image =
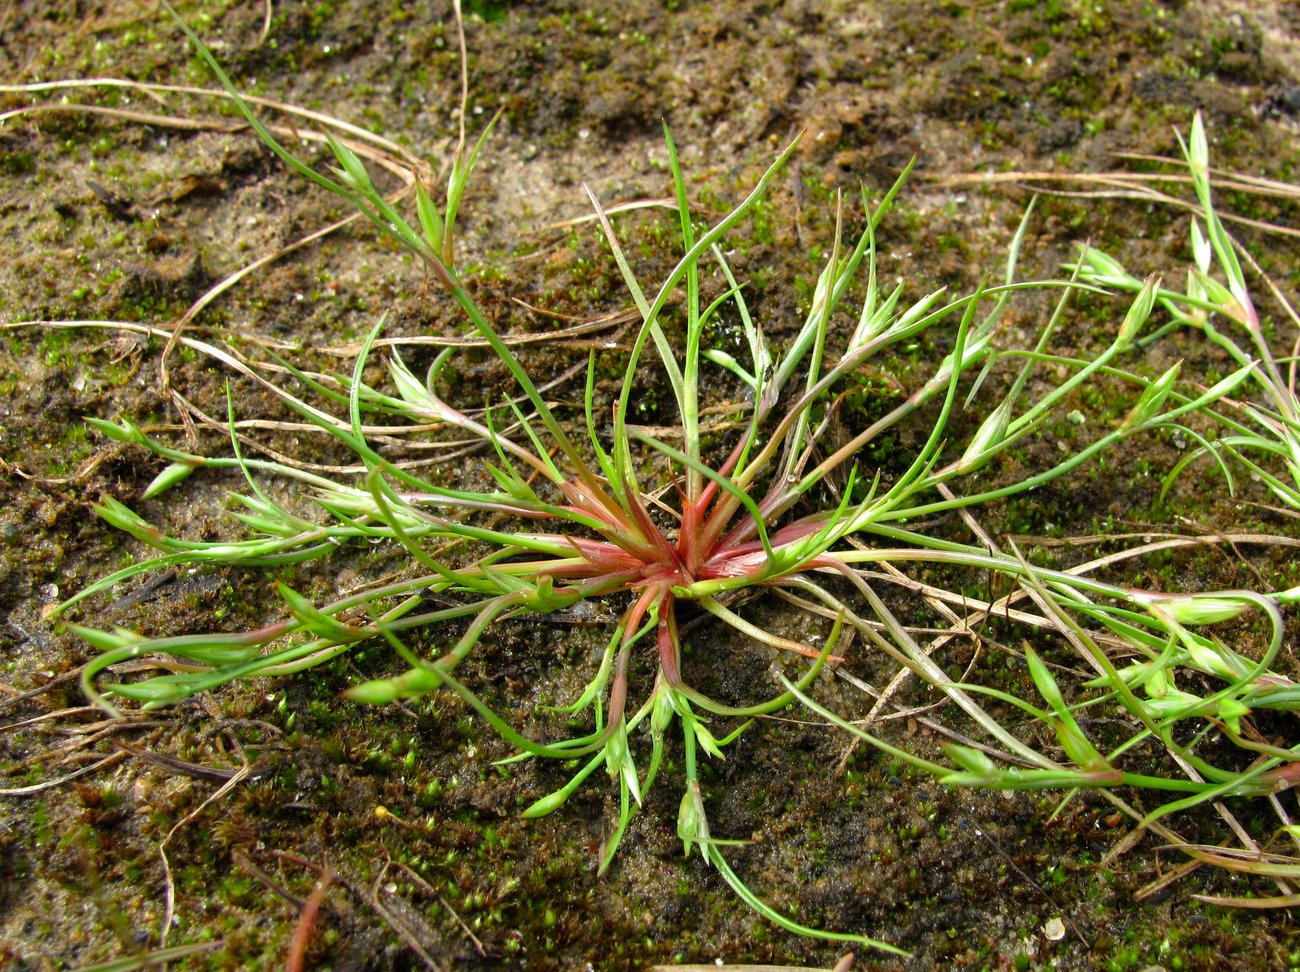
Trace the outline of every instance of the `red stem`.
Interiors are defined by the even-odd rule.
[[[318,880],[310,896],[302,908],[286,959],[286,971],[291,972],[301,972],[314,925],[325,895],[334,882],[334,875],[327,869]]]
[[[669,592],[665,592],[664,599],[661,603],[657,637],[660,666],[663,677],[670,687],[679,688],[683,685],[680,673],[680,644],[674,607],[674,596]]]

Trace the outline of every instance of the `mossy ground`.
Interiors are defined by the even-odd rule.
[[[467,0],[472,89],[481,120],[506,109],[464,206],[464,260],[483,267],[475,291],[506,327],[537,328],[508,298],[580,316],[622,309],[627,299],[595,230],[549,228],[586,211],[581,181],[608,202],[665,195],[669,185],[659,119],[670,123],[702,213],[723,214],[795,131],[806,131],[798,157],[734,253],[755,310],[777,342],[795,326],[829,242],[834,189],[878,195],[913,154],[919,171],[881,231],[884,275],[961,289],[996,275],[1025,198],[1012,191],[939,188],[943,176],[980,171],[1112,169],[1117,151],[1171,155],[1195,108],[1205,113],[1217,166],[1293,181],[1299,156],[1296,117],[1266,108],[1300,83],[1300,16],[1286,3],[1075,2],[577,3],[522,5]],[[593,872],[614,809],[608,789],[590,785],[551,818],[523,822],[518,811],[565,779],[559,766],[492,766],[509,751],[454,698],[370,712],[338,698],[359,676],[391,671],[388,653],[376,648],[297,678],[238,686],[138,720],[112,737],[164,757],[254,776],[202,810],[221,782],[129,756],[63,786],[0,800],[0,968],[71,968],[157,945],[163,910],[163,841],[177,892],[171,944],[220,939],[222,946],[177,967],[274,968],[283,962],[299,911],[317,876],[303,861],[328,865],[338,875],[311,940],[310,962],[334,968],[418,968],[413,939],[442,967],[628,968],[673,961],[831,964],[842,949],[792,938],[755,917],[699,859],[682,860],[671,765],[604,879]],[[1227,875],[1202,870],[1139,904],[1132,893],[1179,860],[1147,843],[1102,864],[1128,829],[1103,803],[1078,796],[1053,817],[1059,798],[950,791],[821,729],[779,719],[753,728],[726,763],[707,767],[713,833],[755,840],[730,856],[751,885],[811,925],[864,931],[915,951],[914,968],[1270,968],[1297,964],[1300,938],[1289,915],[1222,910],[1190,896],[1241,891]],[[96,319],[166,323],[226,273],[342,215],[338,204],[286,175],[243,130],[174,129],[52,107],[0,127],[0,320]],[[194,478],[177,500],[138,501],[157,466],[87,435],[83,414],[164,426],[179,420],[162,384],[163,343],[110,330],[17,330],[0,334],[0,537],[0,691],[44,693],[0,701],[6,725],[84,704],[69,673],[90,649],[42,620],[41,611],[142,551],[88,513],[93,498],[111,494],[188,537],[228,532],[220,477]],[[455,35],[447,4],[276,3],[264,38],[261,5],[201,2],[180,7],[245,90],[342,116],[442,160],[458,95]],[[196,325],[329,347],[355,340],[388,310],[391,334],[454,333],[455,317],[406,262],[361,229],[346,229],[257,273],[206,310]],[[1228,496],[1211,478],[1184,480],[1172,506],[1155,507],[1159,478],[1181,455],[1174,440],[1141,440],[1064,482],[989,512],[989,529],[1024,536],[1032,557],[1076,558],[1068,537],[1171,530],[1295,530],[1294,524]],[[109,76],[212,85],[168,18],[133,2],[54,2],[0,11],[0,62],[6,82]],[[1086,236],[1143,272],[1185,266],[1186,216],[1143,204],[1042,199],[1025,247],[1024,275],[1050,274]],[[504,625],[467,666],[467,681],[521,724],[544,728],[537,704],[564,700],[604,635],[588,626]],[[264,575],[189,572],[91,604],[80,618],[165,632],[239,628],[274,610]],[[6,789],[34,786],[113,754],[112,739],[75,746],[99,716],[77,711],[0,735]],[[1296,562],[1287,552],[1215,550],[1143,562],[1140,582],[1173,589],[1300,584]],[[768,688],[770,658],[731,638],[689,657],[696,678],[743,699]],[[1037,468],[1073,438],[1116,422],[1129,400],[1119,393],[1079,397],[1078,414],[1011,460]],[[283,575],[303,592],[325,594],[401,569],[383,550]],[[69,99],[112,108],[230,120],[214,104],[88,87]],[[167,379],[209,412],[222,413],[226,375],[196,355],[171,353]],[[671,223],[644,213],[619,219],[633,259],[649,273],[672,262]],[[1228,365],[1187,335],[1174,335],[1132,365],[1155,373],[1184,357],[1187,378],[1210,381]],[[1080,302],[1060,341],[1073,354],[1102,346],[1118,320],[1115,303]],[[1264,236],[1246,238],[1285,286],[1300,284],[1295,251]],[[503,380],[488,358],[470,352],[457,365],[467,391]],[[1293,206],[1243,196],[1225,201],[1252,217],[1296,223]],[[865,390],[906,382],[934,357],[918,346]],[[1028,692],[1024,667],[994,651],[982,670]],[[1043,307],[1025,304],[1007,318],[1008,337],[1019,341],[1041,324]],[[538,373],[555,373],[587,353],[562,347],[528,357]],[[1188,839],[1219,839],[1210,811],[1178,822]],[[865,711],[864,698],[833,682],[823,689],[848,716]],[[273,414],[256,390],[235,384],[241,415]],[[637,421],[657,422],[656,390],[647,378]],[[768,624],[793,629],[802,618],[764,605]],[[61,98],[0,94],[0,109]],[[898,731],[923,747],[928,729],[914,722]],[[1266,838],[1271,818],[1236,807]],[[324,460],[320,442],[288,443]]]

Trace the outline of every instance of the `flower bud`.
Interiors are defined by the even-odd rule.
[[[1216,623],[1238,617],[1250,608],[1250,602],[1243,598],[1219,594],[1173,595],[1134,592],[1131,596],[1135,601],[1154,613],[1168,617],[1181,624],[1200,625]]]
[[[1204,178],[1207,174],[1209,157],[1208,142],[1201,113],[1198,109],[1194,117],[1187,147],[1187,155],[1189,166],[1193,171],[1194,177],[1198,175]]]
[[[426,411],[433,411],[434,402],[427,387],[411,373],[400,356],[394,351],[388,362],[388,370],[400,397],[404,402]]]
[[[1118,345],[1125,347],[1131,344],[1153,310],[1159,286],[1159,278],[1153,275],[1146,279],[1141,290],[1135,298],[1129,308],[1119,330],[1116,341]]]
[[[1057,720],[1050,720],[1057,739],[1071,761],[1081,768],[1091,772],[1108,770],[1110,766],[1102,755],[1085,736],[1077,723]]]
[[[656,738],[662,737],[675,715],[675,708],[673,702],[673,689],[665,683],[656,693],[651,714],[651,727],[652,735]]]
[[[67,629],[99,651],[104,652],[141,645],[148,641],[145,637],[133,631],[120,627],[116,627],[110,632],[85,627],[69,623]]]
[[[1013,403],[1011,398],[1007,397],[986,417],[968,445],[955,467],[956,471],[963,475],[980,469],[990,461],[997,446],[1001,444],[1009,425]]]
[[[608,771],[612,778],[620,778],[639,806],[641,802],[640,786],[637,771],[628,746],[626,722],[621,722],[605,745],[604,750]]]
[[[326,132],[327,140],[337,159],[341,163],[341,167],[330,166],[343,183],[355,190],[363,192],[373,188],[369,175],[359,157],[348,147]]]
[[[1250,713],[1250,708],[1235,698],[1224,698],[1218,703],[1217,712],[1218,717],[1233,735],[1241,735],[1240,719]]]
[[[942,750],[967,773],[975,776],[991,778],[998,771],[990,757],[980,750],[954,743],[940,743]]]
[[[142,431],[126,419],[121,419],[116,423],[93,417],[87,416],[83,420],[102,434],[114,440],[129,444],[140,445],[146,445],[148,440]]]
[[[150,499],[164,492],[185,479],[198,468],[195,464],[187,462],[173,462],[158,474],[150,483],[142,495],[142,499]]]
[[[547,815],[558,809],[566,802],[569,795],[565,788],[561,788],[537,800],[522,812],[523,818],[534,819]]]
[[[435,252],[442,252],[445,233],[444,222],[435,204],[429,195],[421,179],[416,175],[416,191],[417,215],[423,231],[428,242]]]
[[[1081,249],[1080,258],[1081,264],[1080,269],[1082,277],[1090,283],[1126,287],[1136,283],[1136,279],[1118,261],[1101,251],[1085,245]]]
[[[1158,718],[1177,717],[1202,703],[1202,697],[1178,689],[1174,684],[1172,676],[1166,671],[1162,669],[1152,672],[1143,687],[1148,698],[1145,704],[1152,714]]]
[[[691,720],[690,724],[696,739],[700,745],[706,752],[720,760],[725,760],[725,756],[717,739],[698,718]]]
[[[1208,274],[1212,253],[1212,245],[1201,229],[1199,221],[1193,216],[1190,229],[1192,251],[1196,265],[1203,274]]]
[[[1204,299],[1214,304],[1225,313],[1235,316],[1239,311],[1239,301],[1230,289],[1208,275],[1198,271],[1197,278]]]
[[[1125,420],[1122,427],[1127,428],[1139,427],[1158,416],[1177,379],[1181,365],[1181,361],[1149,383],[1136,404]]]
[[[697,843],[704,844],[710,839],[709,828],[698,783],[692,780],[688,784],[679,807],[679,814],[677,826],[677,835],[684,843],[684,856],[689,856],[692,844]]]
[[[381,705],[405,698],[412,698],[427,694],[441,686],[442,680],[438,673],[430,669],[419,668],[410,670],[397,678],[370,680],[359,684],[345,691],[345,697],[366,704]]]

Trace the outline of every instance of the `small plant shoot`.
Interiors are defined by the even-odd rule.
[[[359,155],[331,136],[332,174],[323,174],[278,141],[242,99],[207,49],[185,29],[260,138],[289,167],[358,208],[380,233],[414,256],[459,309],[463,333],[484,342],[515,387],[498,401],[451,401],[442,377],[456,351],[442,351],[422,376],[395,350],[380,350],[381,320],[369,333],[350,373],[324,380],[288,363],[265,370],[265,387],[344,447],[362,473],[347,480],[245,453],[231,413],[229,456],[200,455],[148,435],[126,418],[88,420],[102,435],[152,451],[167,464],[146,495],[162,494],[201,469],[241,470],[250,488],[236,497],[243,536],[209,543],[169,536],[111,497],[97,505],[99,516],[158,552],[85,588],[57,609],[62,614],[133,578],[180,566],[272,567],[333,558],[348,545],[388,545],[404,552],[409,570],[380,587],[317,604],[281,583],[282,616],[253,631],[160,637],[74,626],[100,654],[82,672],[86,695],[110,713],[125,701],[156,709],[240,679],[302,672],[368,644],[391,648],[391,673],[355,684],[337,704],[378,706],[440,692],[456,694],[524,758],[557,760],[573,768],[568,781],[524,810],[528,818],[556,812],[581,785],[610,785],[619,797],[598,867],[609,868],[630,821],[652,787],[668,785],[682,795],[676,829],[686,852],[707,859],[745,902],[786,931],[907,954],[863,931],[811,928],[776,909],[742,882],[724,854],[733,837],[710,830],[700,761],[721,759],[752,721],[799,704],[953,785],[1048,789],[1147,787],[1174,799],[1137,817],[1148,824],[1196,802],[1269,792],[1295,764],[1293,750],[1249,742],[1249,714],[1260,707],[1295,708],[1300,690],[1271,670],[1282,639],[1281,605],[1295,597],[1238,592],[1160,594],[1032,564],[1013,547],[928,529],[933,520],[1024,493],[1080,469],[1123,439],[1177,426],[1253,385],[1266,391],[1266,403],[1223,411],[1231,432],[1200,451],[1246,465],[1293,507],[1300,473],[1295,396],[1264,347],[1240,266],[1210,204],[1202,127],[1194,127],[1188,160],[1208,217],[1193,225],[1196,264],[1185,295],[1133,277],[1100,252],[1083,250],[1070,280],[1018,282],[1016,260],[1031,213],[1027,211],[997,282],[960,296],[939,290],[916,297],[880,281],[876,235],[908,172],[880,199],[842,202],[805,318],[780,345],[770,340],[727,256],[727,244],[795,152],[792,142],[730,211],[709,226],[698,221],[670,132],[664,129],[680,260],[662,280],[641,279],[629,246],[593,193],[590,201],[639,322],[630,345],[591,355],[560,405],[467,289],[452,241],[463,190],[494,122],[456,156],[444,200],[419,181],[410,213],[382,194]],[[1037,697],[1023,699],[951,678],[891,608],[895,574],[916,564],[994,576],[1017,593],[980,611],[1004,610],[1070,644],[1095,678],[1070,686],[1030,648],[1022,654]],[[457,670],[501,621],[579,611],[612,617],[584,689],[559,710],[548,738],[530,738],[462,681]],[[1183,393],[1176,368],[1135,384],[1129,414],[1047,467],[987,479],[984,472],[1045,428],[1089,382],[1118,373],[1159,308],[1234,352],[1237,368],[1214,387]],[[988,745],[945,744],[948,763],[920,758],[851,724],[817,700],[816,683],[852,650],[885,653],[900,669],[940,690]],[[1131,291],[1110,345],[1090,360],[1069,362],[1058,381],[1034,377],[1077,289]],[[714,699],[689,678],[690,660],[704,666],[719,625],[785,661],[785,681],[757,686],[746,705]],[[444,432],[477,444],[483,488],[447,484],[389,459],[370,422]],[[918,341],[949,350],[876,418],[846,432],[842,406],[864,372]],[[997,333],[1009,302],[1028,289],[1055,295],[1034,348],[1010,353]],[[1185,726],[1192,722],[1254,748],[1259,758],[1245,774],[1201,757]],[[817,637],[790,637],[753,621],[756,594],[803,604]],[[1197,629],[1250,612],[1267,630],[1263,656],[1246,656]],[[1192,773],[1159,777],[1126,769],[1125,754],[1148,739],[1173,752]],[[1137,732],[1119,747],[1099,745],[1080,707],[1119,707]],[[648,385],[664,389],[671,430],[634,422],[632,389]],[[923,429],[912,454],[886,470],[865,458],[903,427]],[[274,476],[315,502],[315,516],[289,512],[260,485]],[[113,678],[114,665],[144,656],[167,659],[168,674]],[[711,347],[711,331],[723,317],[740,330],[740,357]],[[736,434],[710,435],[712,407],[729,408]],[[596,377],[611,367],[622,369],[617,397],[602,398]],[[996,370],[1006,391],[989,403],[980,383]],[[1245,338],[1241,349],[1211,323],[1226,318]],[[1268,473],[1258,457],[1280,457],[1291,476]],[[1217,681],[1213,691],[1183,679],[1190,670]],[[1041,731],[1011,731],[1007,713]],[[678,778],[664,780],[670,746]]]

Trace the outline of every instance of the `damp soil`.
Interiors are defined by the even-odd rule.
[[[322,865],[338,876],[310,929],[306,968],[617,969],[684,962],[833,966],[845,947],[791,936],[763,921],[676,838],[675,753],[604,877],[595,869],[616,813],[617,790],[589,784],[551,817],[525,822],[519,811],[566,780],[565,767],[497,762],[511,751],[455,698],[364,710],[339,697],[348,684],[395,669],[377,646],[295,678],[255,680],[111,724],[85,705],[75,674],[93,651],[43,614],[62,599],[146,552],[91,512],[105,496],[192,540],[231,536],[230,477],[198,476],[157,500],[140,499],[160,465],[91,431],[81,417],[124,418],[215,454],[222,435],[185,426],[173,394],[222,417],[228,381],[241,417],[284,418],[265,394],[208,358],[123,326],[8,327],[0,337],[0,769],[0,969],[74,968],[157,949],[172,885],[170,945],[215,943],[174,968],[282,968]],[[909,294],[994,280],[1029,195],[1015,184],[956,179],[1010,171],[1090,172],[1158,167],[1123,154],[1172,156],[1196,109],[1204,113],[1218,166],[1294,184],[1300,152],[1300,15],[1292,3],[1190,3],[1149,0],[514,3],[466,0],[473,131],[502,110],[465,204],[459,245],[478,300],[511,333],[557,326],[523,304],[583,319],[627,310],[625,289],[588,215],[584,183],[608,205],[669,194],[662,122],[671,126],[701,216],[721,217],[799,131],[796,156],[732,251],[753,307],[777,345],[796,327],[833,233],[835,195],[879,197],[914,156],[917,169],[880,231],[883,275],[909,278]],[[1300,937],[1289,913],[1224,910],[1195,896],[1244,893],[1249,883],[1209,869],[1174,875],[1182,860],[1147,837],[1127,844],[1129,822],[1092,797],[953,791],[794,713],[757,724],[704,777],[712,833],[752,841],[727,855],[752,888],[808,925],[868,933],[914,952],[911,961],[862,954],[859,968],[1283,968],[1300,961]],[[0,110],[33,109],[0,125],[0,321],[106,321],[168,327],[216,281],[347,214],[282,168],[214,99],[100,86],[0,93]],[[449,5],[325,3],[183,3],[180,8],[244,90],[363,125],[444,167],[455,135],[459,55]],[[410,262],[354,224],[253,271],[190,322],[191,336],[221,335],[248,350],[271,338],[319,369],[350,367],[344,351],[386,314],[386,335],[461,334],[462,323]],[[1073,478],[980,514],[986,528],[1060,562],[1115,548],[1110,535],[1249,530],[1295,535],[1297,527],[1194,467],[1162,507],[1157,488],[1187,445],[1172,437],[1131,442]],[[110,77],[211,88],[213,82],[166,14],[142,3],[56,1],[0,4],[0,71],[5,84]],[[539,706],[571,697],[608,637],[599,617],[503,623],[466,666],[466,681],[520,726],[542,735],[557,728]],[[1022,276],[1054,275],[1078,239],[1091,238],[1139,272],[1183,272],[1187,216],[1146,201],[1041,197],[1025,242]],[[230,570],[177,571],[81,604],[74,621],[166,633],[242,629],[276,613],[268,574]],[[1141,586],[1189,589],[1300,584],[1290,554],[1266,547],[1145,560],[1124,576]],[[772,695],[773,654],[704,624],[692,632],[687,676],[721,697],[747,702]],[[1132,397],[1121,387],[1084,400],[993,477],[1043,466],[1075,440],[1120,421]],[[376,548],[278,572],[303,593],[325,597],[404,569],[396,551]],[[555,376],[599,350],[609,395],[625,344],[612,329],[525,353],[534,374]],[[651,280],[674,262],[670,216],[650,208],[618,218],[638,270]],[[1130,365],[1153,375],[1182,358],[1187,381],[1208,381],[1228,365],[1189,335],[1171,334]],[[1102,349],[1123,307],[1101,298],[1080,302],[1061,331],[1062,351]],[[1243,229],[1243,239],[1286,289],[1300,285],[1293,241]],[[866,390],[905,386],[944,350],[918,346],[885,363]],[[509,388],[488,357],[469,349],[453,370],[466,397]],[[1230,192],[1223,205],[1252,218],[1296,227],[1293,203]],[[322,463],[341,459],[317,438],[265,428],[256,442]],[[1006,340],[1028,341],[1050,308],[1028,301],[1008,313]],[[780,602],[750,608],[767,627],[799,636],[809,619]],[[849,717],[866,713],[870,699],[829,676],[817,691]],[[1214,843],[1227,833],[1207,809],[1176,820],[1187,840]],[[672,422],[649,373],[637,390],[638,422]],[[920,716],[887,725],[895,740],[932,752],[932,731]],[[993,651],[979,663],[1026,691],[1024,669]],[[1232,808],[1265,840],[1276,820],[1248,806]],[[845,666],[870,681],[880,664],[863,650]],[[1279,348],[1295,340],[1270,308]]]

